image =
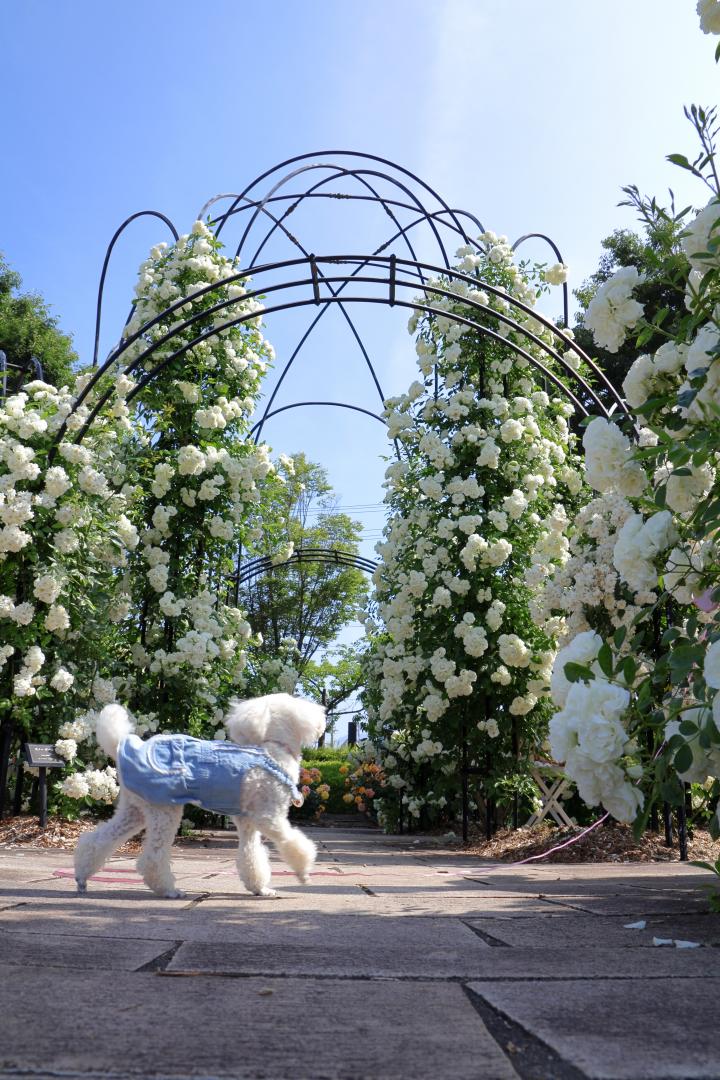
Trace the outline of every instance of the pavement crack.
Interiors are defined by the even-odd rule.
[[[470,930],[477,936],[487,944],[494,947],[510,947],[508,943],[484,931],[464,920],[460,920],[462,924],[466,926]]]
[[[359,889],[360,889],[366,894],[373,897],[377,897],[378,894],[376,893],[366,885],[359,883],[355,883]]]
[[[134,970],[137,973],[145,973],[150,972],[164,974],[169,964],[183,943],[183,940],[176,940],[170,948]]]
[[[543,1041],[491,1004],[475,990],[464,984],[463,989],[469,1001],[482,1020],[489,1033],[509,1059],[521,1080],[586,1080],[586,1075],[565,1060]]]

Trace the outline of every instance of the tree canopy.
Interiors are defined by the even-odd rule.
[[[364,574],[357,569],[325,562],[298,561],[288,565],[279,565],[246,586],[241,597],[241,605],[246,608],[253,630],[261,633],[265,642],[279,649],[284,640],[292,639],[297,643],[300,673],[320,648],[328,646],[345,625],[357,618],[366,599],[367,585]],[[308,460],[302,452],[288,459],[285,486],[275,495],[276,505],[268,510],[269,520],[280,520],[288,553],[313,548],[357,554],[362,525],[344,513],[337,511],[337,500],[323,467]],[[277,548],[277,536],[268,537],[268,552]]]
[[[0,349],[6,353],[8,363],[31,372],[30,359],[36,357],[42,366],[44,381],[60,387],[71,380],[73,364],[78,360],[70,337],[62,333],[57,326],[57,319],[51,316],[48,306],[38,294],[21,292],[22,280],[20,275],[10,267],[0,252]],[[10,382],[11,387],[17,383],[17,373],[13,373],[16,377]]]
[[[676,211],[672,194],[669,208],[662,207],[655,199],[642,196],[635,185],[623,188],[626,198],[621,205],[627,205],[635,209],[643,226],[642,234],[627,229],[616,230],[602,241],[604,252],[600,258],[597,271],[573,293],[581,305],[573,329],[577,342],[598,364],[615,388],[622,394],[622,383],[637,354],[638,344],[652,354],[668,339],[663,327],[672,324],[683,305],[682,292],[678,292],[677,283],[686,281],[689,268],[679,240],[690,207]],[[583,325],[583,315],[599,287],[621,267],[634,266],[645,278],[633,294],[656,325],[656,329],[646,328],[641,341],[630,335],[615,354],[595,344],[591,332]]]

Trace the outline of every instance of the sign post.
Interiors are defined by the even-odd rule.
[[[35,744],[27,743],[22,747],[28,765],[33,768],[37,768],[39,775],[39,796],[40,800],[39,817],[40,828],[45,829],[47,822],[47,768],[64,768],[67,763],[65,759],[56,753],[53,744]]]

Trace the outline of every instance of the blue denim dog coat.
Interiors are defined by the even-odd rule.
[[[146,741],[131,733],[119,744],[116,763],[120,779],[126,788],[151,803],[176,804],[192,803],[212,812],[229,816],[242,816],[240,803],[243,780],[249,770],[260,768],[290,789],[291,797],[296,804],[302,804],[303,797],[289,775],[263,750],[257,747],[242,747],[229,742],[204,740],[178,734],[159,734]]]

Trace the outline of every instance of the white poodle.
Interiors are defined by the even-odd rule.
[[[97,722],[97,741],[105,752],[117,761],[120,790],[115,816],[79,838],[75,854],[75,876],[79,893],[85,892],[88,880],[124,842],[144,828],[145,836],[137,867],[148,887],[162,897],[175,898],[183,895],[176,887],[170,864],[170,850],[182,816],[184,802],[192,802],[232,817],[239,835],[238,872],[245,887],[256,895],[272,897],[270,861],[260,834],[270,839],[301,882],[305,883],[316,858],[316,846],[287,820],[290,801],[303,801],[297,790],[302,746],[315,742],[325,729],[324,708],[309,701],[280,693],[232,704],[226,723],[231,742],[198,740],[187,736],[160,734],[144,742],[135,735],[127,711],[117,704],[104,707]]]

